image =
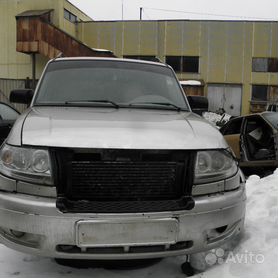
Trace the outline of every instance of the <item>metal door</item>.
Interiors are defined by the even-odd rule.
[[[212,85],[208,85],[208,95],[209,107],[209,111],[215,112],[224,109],[225,112],[233,116],[238,116],[242,113],[241,112],[242,88],[241,85],[232,85],[214,84],[210,84]]]

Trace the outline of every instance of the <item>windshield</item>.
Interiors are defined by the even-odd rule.
[[[129,105],[133,107],[144,105],[149,108],[151,103],[155,106],[160,105],[164,109],[174,108],[176,106],[182,109],[189,110],[183,94],[172,70],[163,66],[132,62],[104,60],[77,60],[75,61],[59,61],[49,64],[37,94],[34,105],[60,104],[61,105],[79,105],[87,102],[91,105],[99,105],[101,102],[105,105],[118,105],[123,107]],[[168,103],[168,105],[161,105]]]
[[[278,112],[270,112],[268,113],[264,113],[262,116],[276,129],[278,129]]]

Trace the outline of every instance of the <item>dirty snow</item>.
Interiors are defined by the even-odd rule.
[[[195,86],[201,86],[202,84],[202,82],[197,80],[182,80],[184,81],[180,81],[181,86],[182,85]]]
[[[206,265],[206,270],[194,276],[196,278],[213,278],[217,277],[234,278],[254,278],[258,277],[267,278],[278,278],[278,168],[274,174],[265,178],[261,179],[257,176],[250,176],[247,182],[247,192],[248,198],[245,231],[240,244],[231,252],[224,248],[214,250],[205,254],[199,254],[192,259],[195,266],[201,268]],[[99,268],[79,269],[61,266],[57,264],[51,259],[32,256],[19,253],[0,245],[0,277],[10,278],[15,276],[20,278],[45,277],[60,278],[87,277],[124,278],[131,277],[135,278],[154,277],[164,278],[168,277],[175,278],[186,277],[181,273],[180,266],[185,257],[168,258],[148,267],[129,270],[115,270]],[[217,258],[219,262],[208,268],[206,262],[209,254],[211,258]]]
[[[227,122],[228,122],[231,117],[231,115],[230,115],[226,113],[225,113],[222,115],[212,112],[204,112],[202,116],[208,121],[214,124],[215,126],[217,122],[222,121],[223,123],[223,124]]]

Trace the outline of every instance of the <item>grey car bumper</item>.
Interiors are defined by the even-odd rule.
[[[246,198],[244,184],[236,190],[208,196],[195,197],[195,208],[189,211],[155,213],[121,214],[63,214],[56,209],[56,198],[38,197],[16,193],[0,192],[0,239],[2,243],[11,248],[21,252],[57,258],[102,259],[135,259],[174,256],[199,252],[217,247],[235,236],[242,230],[245,214],[245,204]],[[121,239],[117,233],[111,232],[111,244],[102,244],[101,241],[104,237],[101,232],[104,227],[119,228],[119,223],[125,223],[125,227],[134,231],[127,231],[130,240],[121,244]],[[78,229],[80,223],[89,224],[88,228],[97,230],[96,238],[90,237],[90,243],[83,244],[80,238],[84,233]],[[141,234],[136,234],[136,226],[144,225],[144,229],[140,229]],[[168,225],[164,232],[159,231],[164,222]],[[154,228],[156,221],[158,230]],[[104,226],[96,224],[104,222]],[[165,240],[169,233],[169,241]],[[161,242],[159,242],[159,238],[155,233],[160,236]],[[176,234],[172,234],[174,228]],[[105,234],[109,236],[109,230]],[[145,232],[147,236],[141,236]],[[82,225],[83,229],[88,229]],[[116,226],[110,225],[114,223]]]

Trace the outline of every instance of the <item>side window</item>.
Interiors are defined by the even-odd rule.
[[[235,119],[233,120],[224,127],[223,128],[221,131],[223,135],[229,135],[236,134],[240,134],[242,122],[243,120],[243,118],[238,118],[240,119]]]
[[[0,119],[3,120],[9,120],[13,121],[16,120],[19,115],[18,112],[17,112],[13,109],[7,105],[2,103],[0,103]]]

